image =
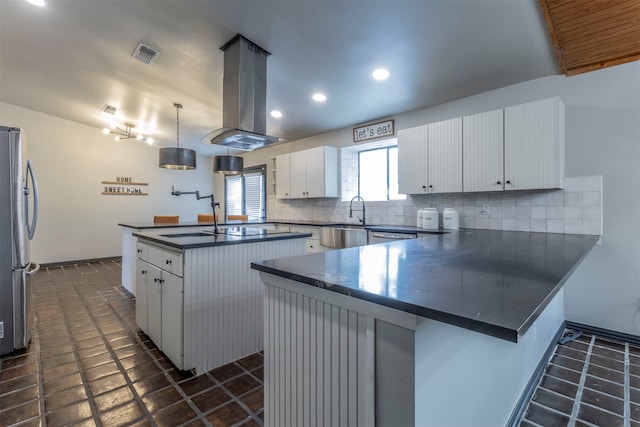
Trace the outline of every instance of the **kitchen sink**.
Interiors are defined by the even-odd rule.
[[[343,225],[345,226],[331,227],[322,227],[320,231],[320,243],[322,246],[334,248],[346,248],[367,245],[367,231],[363,226],[351,225]]]

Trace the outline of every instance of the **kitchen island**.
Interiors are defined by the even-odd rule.
[[[545,362],[564,326],[563,284],[600,237],[590,236],[479,230],[463,230],[416,239],[252,263],[265,284],[265,425],[412,425],[429,426],[506,425],[518,416],[519,402]]]
[[[305,253],[307,234],[267,230],[254,227],[220,227],[220,234],[215,234],[212,227],[199,227],[182,228],[156,228],[152,231],[131,233],[136,240],[135,280],[136,292],[136,323],[152,340],[161,351],[181,370],[194,370],[198,374],[263,350],[263,289],[257,273],[250,268],[251,262],[272,258],[287,257]]]

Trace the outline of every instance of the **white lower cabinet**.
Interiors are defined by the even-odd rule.
[[[306,238],[306,254],[317,253],[325,251],[320,244],[319,227],[302,227],[290,226],[288,231],[294,232],[307,233],[311,233],[313,236]]]
[[[150,338],[156,345],[174,364],[178,369],[183,369],[184,347],[183,343],[184,305],[183,299],[184,285],[182,276],[183,262],[182,254],[158,247],[138,242],[137,246],[136,275],[136,321],[138,325]]]

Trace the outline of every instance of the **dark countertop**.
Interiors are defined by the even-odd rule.
[[[230,225],[243,225],[273,224],[322,227],[333,226],[358,226],[358,224],[307,220],[269,220],[267,221],[231,221],[219,224],[219,226]],[[361,227],[368,230],[384,232],[413,233],[417,233],[430,234],[447,232],[450,230],[427,230],[413,226],[391,225],[367,225]],[[214,223],[199,223],[194,221],[192,222],[181,222],[178,224],[155,224],[151,222],[141,223],[119,223],[118,226],[140,230],[166,228],[191,227],[211,225]]]
[[[598,236],[482,230],[461,230],[443,234],[433,234],[420,238],[252,263],[252,268],[278,276],[343,294],[515,342],[521,338],[556,294],[573,271],[598,240]]]
[[[262,233],[260,234],[241,235],[227,234],[213,234],[213,227],[200,230],[170,231],[156,231],[134,232],[133,236],[150,241],[183,250],[204,247],[229,245],[277,240],[304,238],[310,237],[311,233],[282,232],[278,232],[274,230],[259,230],[254,228],[246,227],[250,233]],[[203,235],[188,235],[191,234],[199,234],[201,231],[210,232]]]

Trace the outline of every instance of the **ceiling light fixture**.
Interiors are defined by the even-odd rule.
[[[315,93],[312,95],[312,99],[317,102],[322,102],[326,101],[327,98],[326,95],[325,95],[321,93]]]
[[[381,68],[377,68],[379,69],[374,70],[372,74],[373,78],[377,80],[384,80],[388,78],[390,74],[390,73],[387,69]]]
[[[244,161],[243,157],[237,156],[225,155],[227,156],[214,156],[213,161],[213,172],[216,173],[228,175],[233,175],[242,174],[244,167],[243,168]]]
[[[123,129],[114,124],[110,125],[110,128],[105,128],[101,131],[106,135],[112,134],[117,135],[113,138],[118,141],[129,139],[143,140],[145,137],[144,135],[136,132],[135,125],[130,123],[125,123]],[[151,144],[153,142],[153,138],[147,137],[146,141]]]
[[[282,112],[281,112],[277,110],[272,110],[270,114],[272,117],[277,118],[281,118],[283,116]]]
[[[196,154],[195,150],[182,148],[179,147],[179,111],[183,105],[176,103],[173,104],[176,109],[177,135],[176,139],[177,145],[176,147],[163,147],[159,149],[159,167],[167,169],[180,170],[190,170],[196,168]]]
[[[45,1],[43,0],[25,0],[29,3],[33,5],[41,7],[45,6]]]

